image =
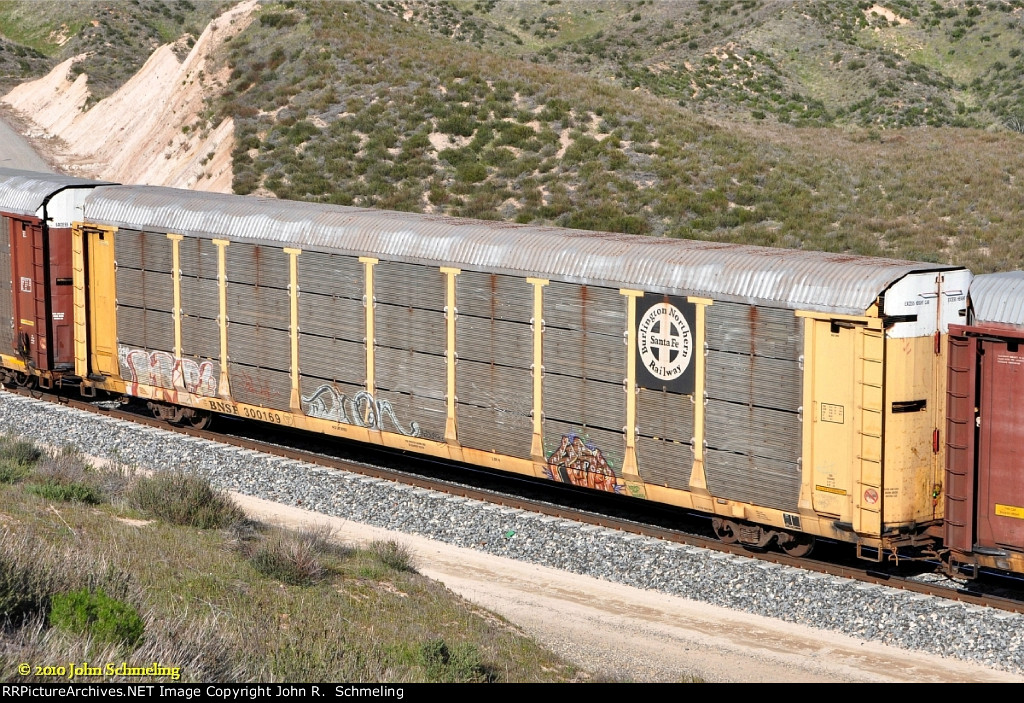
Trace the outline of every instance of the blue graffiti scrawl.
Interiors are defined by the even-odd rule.
[[[301,407],[304,413],[309,416],[381,431],[393,431],[406,436],[419,437],[421,433],[419,424],[413,420],[408,428],[404,427],[399,423],[391,403],[386,400],[377,400],[368,391],[359,391],[350,397],[329,384],[320,385],[310,396],[301,396]],[[385,418],[390,421],[391,430],[384,423]]]
[[[583,487],[610,492],[619,493],[624,492],[624,486],[619,483],[599,448],[574,432],[567,435],[563,435],[559,446],[548,456],[546,473],[550,479]]]

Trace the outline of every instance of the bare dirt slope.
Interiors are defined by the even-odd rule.
[[[173,186],[207,191],[230,192],[232,180],[231,156],[234,130],[231,118],[214,125],[205,123],[201,116],[207,99],[227,81],[226,67],[215,72],[210,62],[226,39],[242,31],[249,23],[258,0],[245,0],[209,25],[183,61],[177,58],[174,44],[160,47],[133,78],[109,97],[89,107],[88,76],[81,74],[71,81],[70,73],[77,56],[58,65],[46,77],[17,86],[0,100],[14,111],[33,143],[61,172],[121,182]]]

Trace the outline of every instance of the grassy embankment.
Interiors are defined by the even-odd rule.
[[[5,623],[0,631],[0,679],[6,682],[53,681],[53,677],[22,676],[18,665],[63,666],[74,663],[180,666],[181,681],[550,682],[576,680],[581,673],[519,634],[511,625],[460,600],[440,585],[417,574],[408,550],[393,542],[378,542],[363,550],[346,546],[321,526],[293,533],[248,521],[237,506],[203,480],[184,474],[139,475],[118,465],[95,469],[75,451],[43,452],[29,442],[4,437],[0,439],[0,607]],[[162,679],[112,676],[79,678],[79,682]]]

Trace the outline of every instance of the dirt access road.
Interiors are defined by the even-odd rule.
[[[10,117],[0,113],[0,167],[41,172],[54,172],[49,165],[35,150],[28,140],[22,136],[16,128],[7,123],[4,119]]]
[[[377,539],[393,539],[413,551],[417,570],[470,601],[506,618],[535,640],[603,679],[643,682],[680,682],[697,678],[713,682],[1022,682],[1024,678],[940,657],[909,652],[832,633],[551,569],[327,516],[234,493],[233,497],[250,515],[265,522],[293,528],[327,523],[345,543],[365,544]]]

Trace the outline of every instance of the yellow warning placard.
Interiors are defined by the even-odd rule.
[[[1005,505],[999,504],[995,504],[995,514],[999,516],[1009,517],[1019,519],[1024,519],[1024,507]]]

